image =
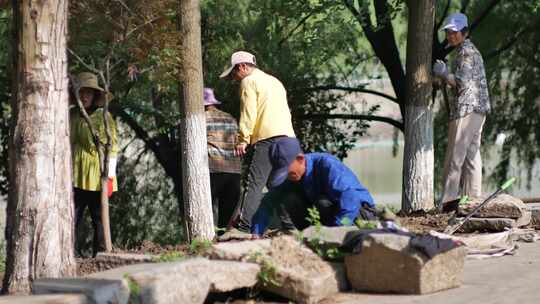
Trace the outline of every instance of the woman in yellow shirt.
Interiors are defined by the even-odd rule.
[[[103,229],[101,219],[100,193],[101,189],[100,178],[100,164],[98,151],[94,143],[90,129],[76,106],[70,113],[70,134],[72,150],[72,159],[75,213],[75,227],[77,232],[87,206],[89,210],[94,231],[93,244],[93,256],[95,257],[98,252],[103,250]],[[79,96],[94,128],[98,134],[100,140],[104,145],[106,142],[106,134],[102,108],[105,98],[111,98],[98,84],[97,75],[85,72],[78,75]],[[118,149],[116,124],[110,113],[108,115],[112,146],[109,156],[109,194],[117,190],[117,181],[114,173],[116,165],[116,156]]]

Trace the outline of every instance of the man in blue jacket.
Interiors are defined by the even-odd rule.
[[[269,184],[270,190],[263,200],[263,205],[255,217],[252,233],[257,234],[263,234],[268,222],[269,214],[277,208],[284,230],[302,229],[309,225],[306,220],[308,216],[307,208],[314,207],[319,211],[321,223],[326,226],[352,225],[357,218],[368,220],[375,219],[375,205],[373,199],[367,189],[362,185],[353,172],[335,157],[327,153],[311,153],[303,154],[297,139],[293,138],[283,138],[275,143],[270,149],[270,156],[274,170],[271,175]]]

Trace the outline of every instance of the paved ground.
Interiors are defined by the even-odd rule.
[[[522,304],[540,304],[540,242],[534,243],[521,243],[516,255],[482,260],[467,260],[465,267],[464,282],[462,287],[428,295],[416,296],[361,294],[342,294],[326,303],[347,304],[360,303],[381,304],[407,304],[411,303],[420,304],[497,304],[507,304],[511,303]]]

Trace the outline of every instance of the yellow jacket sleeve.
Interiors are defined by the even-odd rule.
[[[240,91],[240,96],[241,102],[240,111],[239,134],[238,139],[239,143],[243,143],[250,144],[251,137],[253,133],[257,119],[257,90],[255,82],[254,82],[249,79],[245,79],[241,82]]]

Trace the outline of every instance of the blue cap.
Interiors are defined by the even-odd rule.
[[[450,30],[456,32],[461,31],[463,28],[468,26],[467,16],[461,13],[454,13],[449,15],[446,19],[443,28],[442,26],[442,30]]]
[[[271,146],[269,150],[269,154],[272,166],[272,171],[270,175],[268,184],[269,188],[274,188],[282,184],[286,180],[288,173],[288,168],[298,154],[301,154],[302,152],[298,139],[291,137],[284,137],[279,139]]]

